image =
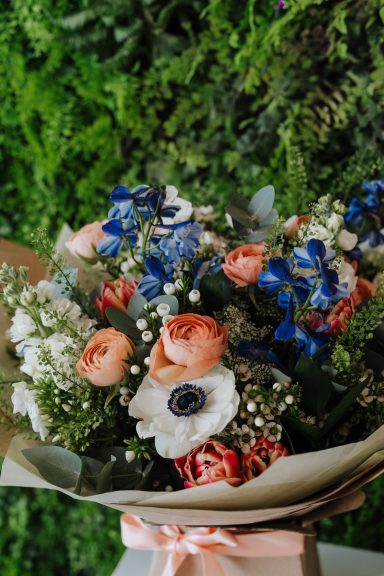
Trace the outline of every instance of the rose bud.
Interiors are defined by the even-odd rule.
[[[72,234],[68,241],[64,244],[69,251],[74,256],[91,260],[97,260],[97,254],[95,249],[98,243],[105,235],[102,230],[103,222],[96,221],[86,225],[76,232]]]
[[[181,477],[185,480],[184,487],[188,488],[215,482],[222,480],[226,480],[231,486],[239,486],[242,482],[240,471],[239,457],[235,451],[227,448],[224,444],[214,441],[208,441],[203,444],[198,446],[192,450],[186,455],[175,460],[176,467]]]
[[[263,436],[259,436],[255,444],[248,453],[242,454],[241,459],[241,472],[244,481],[249,481],[258,476],[270,466],[280,457],[289,455],[289,453],[281,442],[273,442],[266,440]]]
[[[112,328],[108,328],[100,330],[93,335],[87,344],[80,359],[77,363],[76,368],[79,374],[96,386],[110,386],[118,383],[122,381],[125,373],[129,368],[129,358],[135,354],[135,346],[128,336]]]
[[[104,281],[102,287],[100,297],[95,298],[95,303],[96,307],[102,316],[106,318],[105,312],[108,307],[112,307],[126,312],[130,300],[136,290],[136,286],[131,284],[127,281],[120,278],[114,281]]]

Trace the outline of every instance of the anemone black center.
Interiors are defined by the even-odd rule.
[[[206,395],[204,391],[201,387],[188,383],[186,383],[173,389],[168,400],[168,408],[176,417],[189,416],[198,412],[204,405],[206,401]]]

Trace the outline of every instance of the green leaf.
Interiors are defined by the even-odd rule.
[[[82,469],[82,465],[81,458],[77,455],[63,448],[55,446],[42,446],[23,450],[23,454],[27,460],[37,468],[42,477],[53,485],[63,488],[73,488],[77,486]]]
[[[340,420],[345,414],[365,387],[367,385],[368,379],[364,379],[363,381],[359,383],[348,391],[343,397],[339,403],[331,412],[325,422],[322,431],[322,436],[325,436]]]
[[[311,412],[318,416],[325,408],[331,396],[333,389],[332,383],[328,375],[323,371],[319,367],[315,362],[302,353],[295,367],[294,372],[295,377],[301,386],[302,390],[302,401]]]
[[[141,342],[141,332],[137,328],[135,322],[125,313],[113,307],[106,308],[106,316],[110,324],[119,331],[127,335],[136,342]]]
[[[113,459],[105,464],[101,471],[96,480],[96,493],[99,494],[103,493],[110,492],[112,487],[112,472],[116,463]]]
[[[144,296],[137,291],[132,297],[128,305],[127,312],[128,316],[135,322],[138,320],[145,306],[148,302]]]
[[[152,299],[150,302],[151,305],[156,308],[158,305],[164,303],[169,305],[170,309],[170,310],[169,314],[174,315],[174,316],[178,314],[179,310],[179,303],[176,297],[172,295],[165,295],[165,294]]]
[[[231,298],[233,290],[231,281],[227,277],[221,269],[218,273],[205,275],[201,280],[199,288],[204,305],[209,309],[213,311],[222,309],[223,307],[227,305]]]
[[[111,387],[107,397],[105,401],[104,408],[107,408],[108,406],[115,397],[119,395],[120,385],[120,383],[117,383],[117,384]]]
[[[280,383],[291,382],[291,378],[279,370],[273,367],[271,367],[271,372],[276,382]]]
[[[321,430],[317,426],[309,424],[298,419],[290,416],[281,416],[281,421],[284,428],[287,432],[293,445],[301,445],[301,440],[304,440],[304,446],[307,442],[311,447],[315,447],[319,441],[321,437]]]

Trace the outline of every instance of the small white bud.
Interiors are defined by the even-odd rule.
[[[23,306],[28,306],[32,304],[35,300],[36,299],[36,295],[33,291],[29,290],[25,291],[24,290],[20,296],[20,301]]]
[[[197,290],[192,290],[189,294],[189,296],[188,296],[191,303],[198,303],[200,300],[200,292]]]
[[[158,317],[158,316],[157,312],[154,311],[150,313],[150,317],[153,319],[157,319]]]
[[[158,305],[156,310],[159,317],[163,318],[164,317],[168,315],[169,315],[170,310],[170,306],[169,305],[165,303],[162,303]]]
[[[173,492],[173,487],[171,485],[167,485],[166,487],[165,485],[165,491],[168,492]]]
[[[121,406],[126,407],[129,405],[130,401],[130,397],[127,395],[123,395],[119,397],[119,402]]]
[[[163,326],[159,328],[159,332],[161,335],[164,329],[164,326]]]
[[[87,410],[90,407],[91,403],[89,401],[85,401],[82,405],[83,410]]]
[[[121,386],[119,390],[119,392],[121,395],[125,395],[129,394],[129,388],[126,386]]]
[[[142,333],[142,340],[147,343],[151,342],[153,339],[153,333],[150,331],[147,330]]]
[[[287,405],[292,405],[294,403],[294,399],[293,395],[288,395],[285,397],[285,401]]]
[[[149,311],[151,310],[151,305],[150,303],[146,303],[144,306],[144,310]]]
[[[261,416],[259,415],[255,417],[254,422],[257,427],[261,427],[264,426],[265,422],[265,419]]]
[[[149,356],[144,359],[144,364],[147,366],[151,365],[150,364],[150,358]]]
[[[252,385],[251,384],[247,384],[244,389],[247,393],[248,392],[252,389]]]
[[[71,411],[71,406],[68,404],[63,404],[62,406],[63,410],[67,412],[67,413]]]
[[[60,434],[55,435],[52,439],[52,442],[55,443],[59,441],[60,439]]]
[[[169,295],[173,295],[175,293],[176,289],[174,284],[170,283],[166,283],[163,288],[165,294]]]
[[[282,388],[282,387],[281,383],[277,382],[273,384],[273,390],[277,391],[275,392],[280,392]]]
[[[136,325],[139,330],[142,331],[146,330],[147,326],[148,328],[148,323],[145,319],[141,318],[137,320]]]
[[[287,408],[287,406],[286,402],[283,401],[279,403],[278,407],[280,412],[282,412],[286,410]]]
[[[136,459],[136,455],[135,451],[131,450],[127,450],[126,452],[125,450],[125,458],[128,464],[132,462]]]
[[[257,406],[256,402],[252,401],[249,401],[247,405],[247,410],[252,413],[256,412],[257,408]]]
[[[61,400],[59,396],[58,395],[55,399],[55,403],[58,405],[62,404],[61,403]]]
[[[140,366],[136,365],[132,365],[130,368],[130,371],[132,375],[137,375],[139,374],[141,370]]]
[[[162,319],[163,326],[165,326],[168,322],[174,318],[174,316],[169,314],[165,316]]]
[[[182,279],[181,280],[180,278],[176,280],[175,285],[176,290],[180,291],[183,290],[183,286],[184,287]]]

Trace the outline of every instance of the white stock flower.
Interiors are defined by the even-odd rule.
[[[240,398],[235,387],[235,378],[233,372],[219,364],[202,377],[183,384],[161,385],[147,375],[129,405],[129,415],[142,420],[137,425],[137,434],[142,438],[155,437],[155,444],[157,452],[164,458],[176,458],[184,455],[194,447],[206,440],[211,436],[222,431],[236,414]]]
[[[345,251],[350,251],[354,249],[358,241],[358,237],[356,234],[352,233],[345,229],[343,229],[338,235],[336,239],[336,243],[341,249]]]
[[[10,338],[12,342],[20,342],[31,336],[36,332],[37,328],[36,324],[28,314],[24,312],[24,310],[20,308],[17,308],[15,314],[12,319],[12,324],[9,331]]]
[[[331,231],[333,235],[336,235],[343,229],[344,225],[344,217],[334,212],[328,217],[327,222],[327,228]]]
[[[11,398],[14,408],[12,413],[19,413],[23,416],[28,415],[31,421],[33,431],[40,435],[41,440],[45,440],[49,433],[48,429],[46,426],[46,417],[41,414],[38,406],[35,400],[36,391],[32,390],[29,390],[26,383],[24,381],[13,384],[14,392]]]
[[[52,300],[56,289],[54,284],[45,280],[40,280],[35,288],[37,301],[41,304]]]

